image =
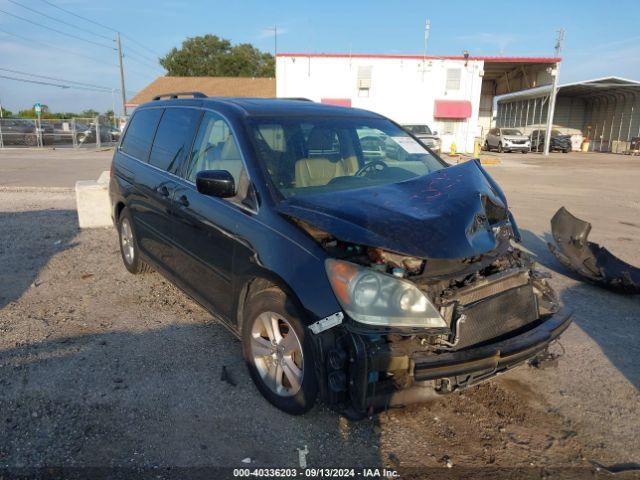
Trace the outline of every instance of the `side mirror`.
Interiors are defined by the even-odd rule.
[[[501,136],[501,132],[499,130],[497,133],[496,131],[496,136]]]
[[[437,137],[438,133],[437,131],[433,131],[432,133],[435,137],[436,135]]]
[[[204,195],[225,198],[235,196],[235,182],[233,177],[228,170],[205,170],[197,173],[196,178],[196,187],[198,192]]]

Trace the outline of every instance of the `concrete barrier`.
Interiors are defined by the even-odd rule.
[[[108,193],[109,175],[109,171],[103,171],[97,181],[89,180],[77,181],[75,186],[79,228],[95,228],[112,226],[110,210],[110,201]]]

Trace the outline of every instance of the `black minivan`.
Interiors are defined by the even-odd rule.
[[[125,267],[133,274],[155,268],[215,316],[242,341],[243,354],[256,387],[275,406],[294,415],[309,410],[318,397],[353,419],[386,408],[433,399],[497,375],[540,353],[567,328],[571,320],[542,275],[516,243],[521,238],[502,190],[476,160],[450,166],[387,117],[366,111],[295,100],[211,98],[195,93],[163,95],[136,109],[115,152],[111,171],[110,196]],[[380,149],[365,148],[374,136]]]

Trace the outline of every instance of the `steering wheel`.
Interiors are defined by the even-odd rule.
[[[378,173],[383,171],[388,167],[386,163],[380,160],[374,160],[361,167],[353,176],[366,176],[370,172],[374,172]]]

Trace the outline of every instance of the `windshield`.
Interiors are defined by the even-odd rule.
[[[521,131],[520,131],[516,129],[502,129],[502,134],[505,135],[514,135],[518,136],[522,135]]]
[[[444,168],[444,164],[403,130],[386,119],[307,117],[301,118],[290,117],[256,118],[250,122],[252,136],[259,158],[279,192],[285,197],[366,187],[398,182],[427,174]]]

